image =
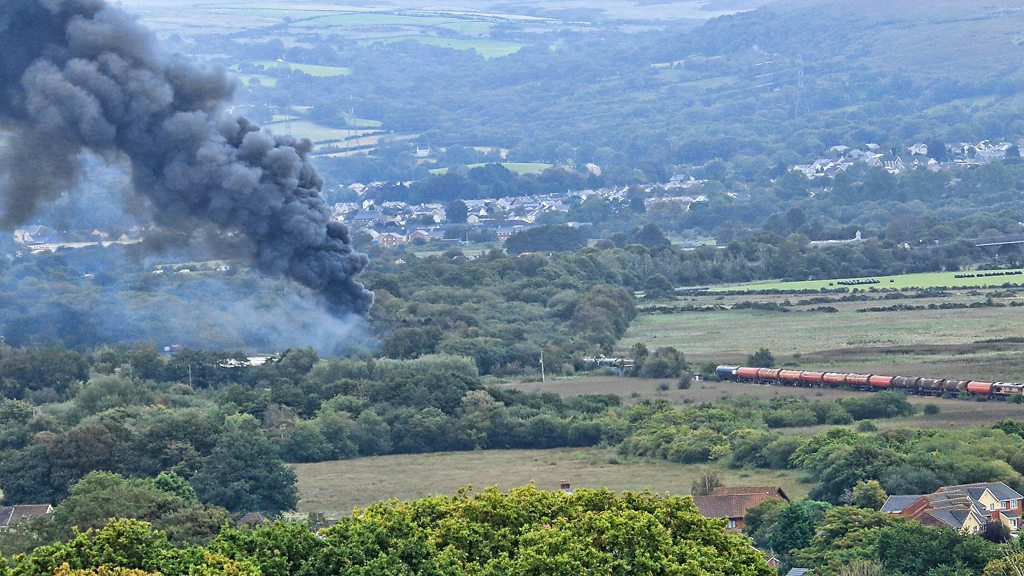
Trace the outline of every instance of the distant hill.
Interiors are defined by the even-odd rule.
[[[965,2],[961,0],[866,0],[855,2],[838,2],[827,0],[783,0],[750,12],[714,19],[684,40],[684,45],[705,54],[730,54],[753,48],[802,59],[809,64],[841,55],[850,63],[858,63],[882,70],[894,70],[922,76],[950,75],[967,80],[980,80],[1002,72],[1019,72],[1024,49],[1024,5],[1015,0],[985,0],[981,2]]]
[[[123,0],[126,9],[141,8],[144,20],[158,25],[175,48],[266,78],[240,88],[237,99],[261,122],[286,117],[294,119],[295,135],[322,140],[300,126],[347,134],[353,117],[380,122],[379,131],[396,135],[390,143],[337,141],[321,164],[333,180],[416,179],[427,171],[411,154],[415,147],[509,150],[503,161],[602,166],[604,178],[613,185],[666,179],[717,157],[736,165],[738,175],[749,182],[778,167],[805,161],[834,145],[880,144],[884,149],[922,141],[955,142],[1024,137],[1024,8],[1018,0],[776,0],[554,0],[485,0],[396,0],[354,11],[314,2],[217,3],[182,8],[169,0]],[[483,158],[464,154],[455,158],[439,158],[440,166],[481,162]],[[282,60],[292,64],[287,70],[256,70],[253,63]],[[325,76],[302,73],[311,70],[343,70],[351,74]],[[349,148],[372,156],[349,157]]]

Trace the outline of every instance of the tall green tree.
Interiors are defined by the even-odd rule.
[[[260,428],[257,420],[249,415],[236,415],[228,418],[210,454],[202,460],[201,468],[191,480],[200,500],[222,506],[233,512],[244,512],[257,511],[272,514],[295,509],[297,502],[296,478],[294,472],[282,461],[273,445]]]

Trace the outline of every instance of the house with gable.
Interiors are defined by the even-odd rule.
[[[431,236],[429,231],[425,229],[417,229],[407,234],[406,239],[409,243],[417,240],[421,240],[425,242],[431,240]]]
[[[13,531],[15,527],[18,523],[37,519],[52,513],[54,508],[49,504],[20,504],[9,506],[0,506],[0,533],[4,532]]]
[[[747,487],[716,487],[711,494],[692,497],[695,504],[702,515],[709,518],[723,518],[728,521],[727,530],[742,530],[744,523],[744,518],[748,510],[768,500],[778,500],[789,501],[789,498],[779,486],[751,486]]]
[[[358,212],[351,217],[350,222],[353,226],[366,225],[373,225],[384,221],[385,217],[383,211],[378,209],[365,209]]]
[[[906,516],[927,525],[940,528],[952,528],[965,533],[982,533],[992,524],[1003,526],[1010,534],[1017,535],[1020,529],[1023,496],[1001,482],[944,486],[931,494],[890,496],[880,511]]]
[[[407,243],[407,239],[406,236],[398,233],[390,232],[383,232],[374,238],[375,242],[384,247],[392,247]]]

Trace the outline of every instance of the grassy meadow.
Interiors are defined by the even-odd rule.
[[[330,77],[343,76],[351,74],[351,69],[346,67],[308,64],[302,64],[274,61],[267,60],[253,62],[253,64],[262,66],[267,70],[279,68],[286,68],[299,71],[317,77]]]
[[[360,146],[377,143],[382,135],[379,130],[369,128],[351,129],[339,129],[326,126],[305,119],[295,119],[275,118],[276,121],[264,125],[276,134],[285,134],[292,135],[298,138],[307,138],[318,145],[331,145],[338,148],[344,148]]]
[[[478,489],[496,486],[503,490],[533,482],[541,489],[558,489],[562,480],[569,480],[574,488],[609,488],[615,490],[649,490],[660,493],[689,494],[691,484],[707,466],[683,465],[660,461],[620,461],[613,450],[597,448],[563,448],[546,450],[498,450],[370,457],[350,460],[295,465],[300,496],[299,512],[321,511],[331,519],[350,514],[353,509],[384,499],[408,500],[439,494],[452,494],[460,488],[468,486]],[[805,496],[811,486],[798,480],[794,472],[776,471],[716,469],[725,485],[781,485],[791,497]]]

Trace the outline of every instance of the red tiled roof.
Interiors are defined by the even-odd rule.
[[[729,494],[725,495],[715,494],[700,496],[694,496],[694,502],[702,515],[709,518],[721,518],[738,519],[743,518],[749,509],[768,500],[781,499],[777,492],[773,493],[760,492],[751,494]]]
[[[766,494],[776,496],[786,500],[789,499],[780,486],[753,486],[723,487],[719,486],[713,490],[712,495],[719,496],[739,495],[762,494]]]

